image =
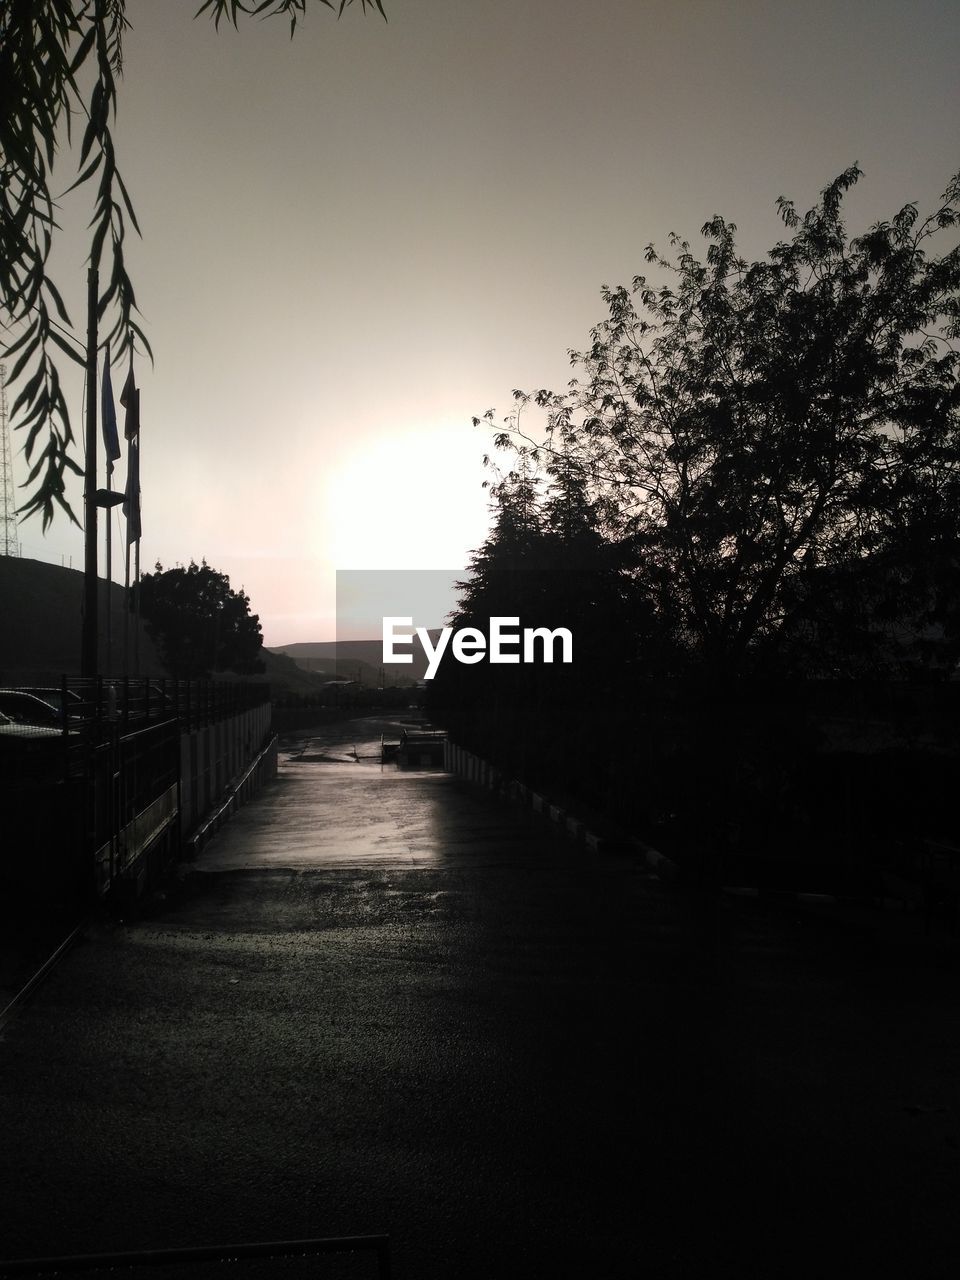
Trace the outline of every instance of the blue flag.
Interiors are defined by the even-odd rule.
[[[135,387],[132,359],[132,355],[130,369],[119,399],[121,404],[125,409],[125,437],[130,440],[136,437],[140,428],[139,405],[139,390]]]
[[[105,359],[102,382],[101,411],[101,422],[108,475],[112,473],[114,464],[121,456],[118,434],[118,428],[113,393],[108,349]]]
[[[127,521],[127,544],[137,542],[141,536],[140,489],[139,466],[139,440],[135,438],[130,441],[128,452],[127,481],[122,509]]]

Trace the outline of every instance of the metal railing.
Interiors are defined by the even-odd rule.
[[[119,723],[124,732],[132,727],[169,719],[178,719],[182,732],[188,732],[229,718],[270,701],[269,685],[261,683],[229,683],[217,681],[182,681],[162,679],[114,679],[99,677],[92,680],[63,679],[61,698],[71,720]]]
[[[4,833],[13,851],[30,851],[30,857],[19,858],[9,876],[12,886],[76,898],[103,895],[125,874],[151,875],[176,852],[182,779],[181,743],[185,735],[195,735],[247,712],[256,712],[270,703],[268,685],[97,678],[86,680],[63,677],[59,685],[0,690],[0,809],[4,816]],[[252,741],[232,747],[231,769],[240,762],[234,757],[257,745]],[[150,871],[139,858],[149,850]],[[217,770],[228,767],[217,755]]]
[[[65,677],[54,683],[0,687],[0,718],[21,727],[26,735],[39,728],[55,729],[72,738],[81,733],[88,737],[97,726],[106,731],[119,727],[123,733],[164,720],[177,719],[185,732],[226,719],[270,702],[270,687],[264,683],[229,683],[218,681],[181,681],[158,678],[113,678],[102,676],[88,679]]]
[[[389,1235],[364,1235],[164,1249],[85,1255],[72,1255],[0,1261],[0,1275],[30,1276],[53,1273],[125,1269],[148,1266],[167,1266],[194,1265],[206,1262],[221,1263],[256,1258],[279,1258],[308,1257],[334,1253],[375,1252],[377,1259],[379,1280],[389,1280],[390,1270]]]
[[[91,755],[102,747],[166,722],[176,722],[179,733],[190,733],[264,705],[271,700],[267,684],[229,684],[217,681],[178,681],[159,679],[62,678],[58,684],[0,688],[0,779],[24,776],[71,777],[86,772]]]

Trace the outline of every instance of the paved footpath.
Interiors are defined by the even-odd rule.
[[[388,1231],[400,1280],[488,1277],[711,1277],[954,1276],[960,1167],[960,1002],[952,953],[816,910],[728,898],[722,903],[717,956],[700,952],[682,900],[630,857],[587,855],[530,815],[440,773],[401,773],[343,755],[368,753],[378,725],[331,726],[282,765],[278,781],[235,816],[148,917],[92,931],[5,1030],[0,1048],[0,1255],[7,1257]],[[237,1266],[234,1276],[372,1277],[371,1259],[322,1260],[311,1268]]]

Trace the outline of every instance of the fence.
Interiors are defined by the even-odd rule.
[[[257,1258],[278,1259],[345,1253],[372,1252],[376,1255],[379,1280],[390,1280],[390,1252],[389,1237],[385,1235],[362,1236],[319,1238],[168,1249],[93,1255],[81,1255],[0,1261],[0,1275],[34,1276],[43,1274],[88,1271],[111,1271],[149,1266],[166,1267],[194,1267],[205,1262],[224,1263]]]
[[[11,852],[2,871],[4,879],[15,887],[67,900],[104,894],[121,882],[139,888],[162,870],[179,849],[181,829],[198,822],[263,746],[270,720],[269,686],[153,680],[63,679],[57,687],[0,691],[0,799]]]

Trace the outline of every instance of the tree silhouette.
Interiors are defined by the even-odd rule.
[[[603,534],[600,515],[576,470],[564,467],[562,459],[545,459],[533,449],[520,448],[514,468],[490,482],[492,530],[471,560],[453,622],[456,627],[474,627],[487,635],[493,617],[518,619],[510,631],[568,629],[573,637],[573,662],[545,661],[544,651],[537,648],[533,662],[493,663],[486,658],[472,666],[445,659],[430,686],[428,707],[457,737],[521,776],[542,775],[572,786],[583,765],[569,749],[571,740],[637,664],[649,627],[631,575],[623,570],[620,547]]]
[[[803,632],[818,637],[818,613],[835,616],[850,572],[871,568],[879,586],[885,572],[908,577],[931,559],[951,564],[960,538],[959,248],[932,253],[937,239],[960,222],[960,175],[953,179],[937,209],[923,220],[912,203],[857,238],[849,238],[841,215],[843,196],[861,175],[853,166],[826,187],[817,205],[801,217],[783,197],[777,207],[791,237],[776,244],[765,259],[749,263],[737,254],[734,226],[715,216],[701,230],[709,243],[704,263],[676,236],[671,260],[648,247],[645,257],[667,277],[657,288],[639,275],[629,288],[602,288],[608,311],[583,352],[570,352],[576,375],[565,394],[514,392],[519,410],[532,403],[547,411],[546,439],[535,442],[514,413],[496,442],[550,457],[581,476],[585,492],[603,513],[608,536],[631,548],[634,568],[676,650],[716,674],[735,675],[779,664]],[[883,664],[883,644],[898,627],[876,627],[868,592],[857,605],[865,614],[865,660]],[[948,609],[921,589],[899,620],[900,631]],[[830,661],[843,665],[842,639]]]
[[[188,567],[178,566],[165,571],[158,561],[154,573],[144,575],[139,585],[141,614],[151,634],[160,644],[165,665],[177,679],[205,678],[215,671],[229,670],[243,675],[263,672],[261,630],[258,615],[249,613],[249,597],[231,589],[228,576],[215,570],[203,560],[199,566],[193,560]]]

